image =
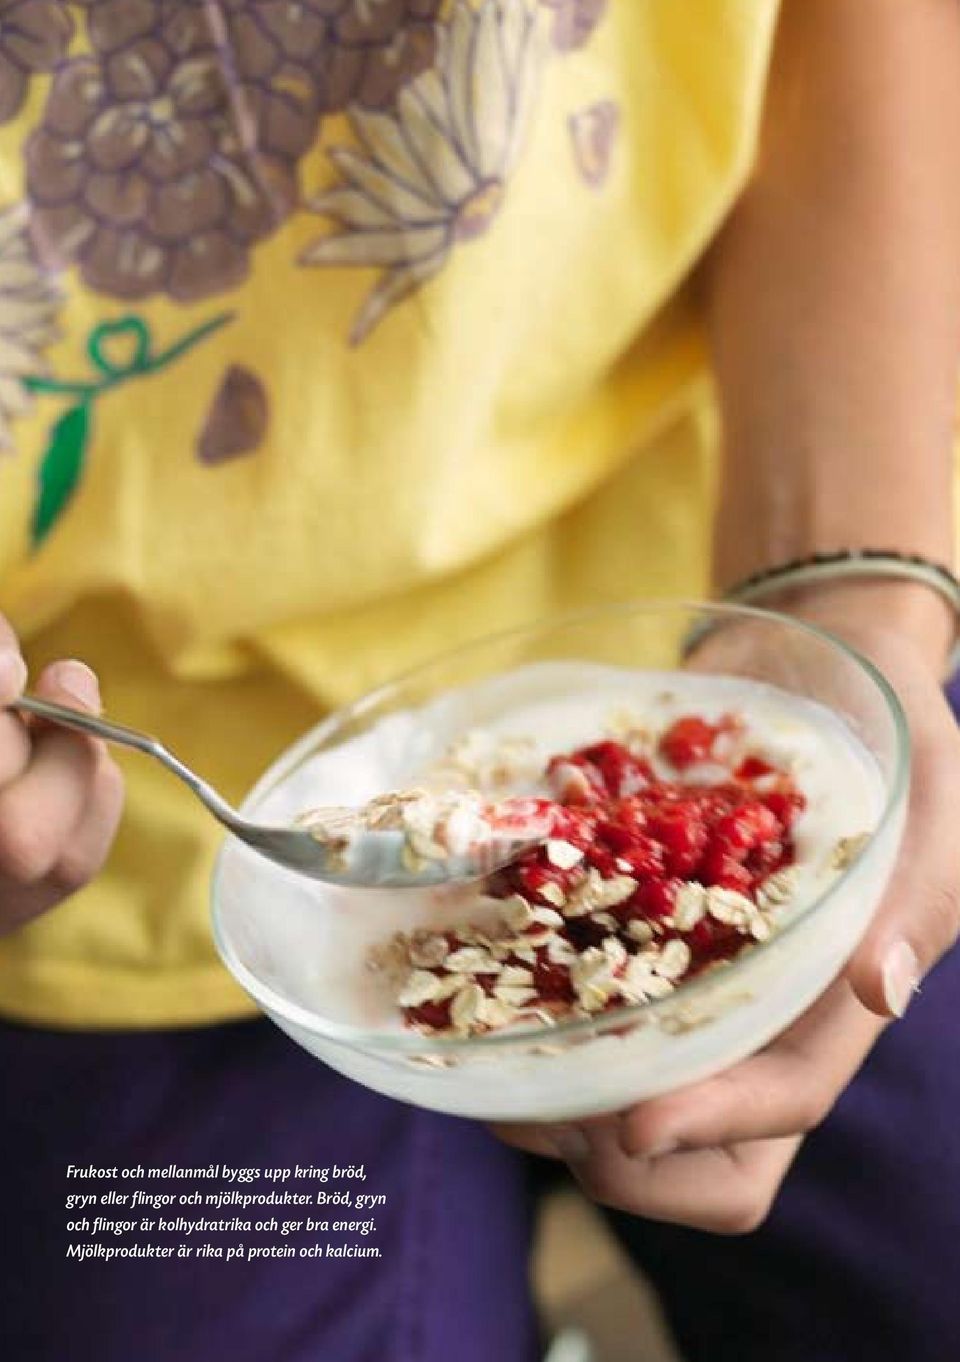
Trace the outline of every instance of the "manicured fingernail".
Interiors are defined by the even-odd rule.
[[[0,697],[5,701],[11,701],[23,691],[27,678],[27,667],[22,657],[14,648],[5,648],[0,651]]]
[[[916,953],[907,941],[901,940],[892,946],[885,957],[882,973],[884,997],[889,1012],[896,1018],[903,1017],[914,994],[919,991],[920,967]]]
[[[101,700],[98,679],[92,670],[85,664],[76,660],[69,660],[58,664],[53,671],[53,677],[58,687],[80,704],[83,708],[99,712],[101,705]]]
[[[590,1151],[589,1143],[582,1131],[573,1126],[562,1126],[554,1129],[551,1136],[557,1152],[564,1161],[571,1163],[579,1163],[584,1161],[589,1157]]]

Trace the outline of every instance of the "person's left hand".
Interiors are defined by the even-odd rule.
[[[803,1016],[762,1051],[711,1079],[638,1105],[626,1112],[562,1126],[499,1126],[496,1131],[507,1142],[532,1152],[565,1160],[586,1191],[599,1202],[636,1214],[720,1233],[741,1233],[757,1227],[765,1218],[804,1135],[823,1120],[856,1073],[887,1021],[903,1014],[921,977],[956,940],[960,924],[960,849],[956,845],[955,812],[960,799],[960,731],[943,696],[935,665],[905,635],[855,622],[842,631],[880,666],[898,693],[907,715],[913,744],[913,781],[904,844],[894,877],[871,927],[842,975]]]

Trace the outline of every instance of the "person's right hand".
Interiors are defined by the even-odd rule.
[[[109,851],[120,817],[123,800],[123,778],[100,741],[46,725],[25,721],[5,707],[22,692],[27,674],[16,636],[0,615],[0,935],[6,935],[78,890],[99,871]],[[101,706],[96,675],[80,661],[66,660],[50,664],[35,683],[34,692],[49,700],[97,713]]]

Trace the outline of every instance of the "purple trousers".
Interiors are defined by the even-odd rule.
[[[957,947],[930,974],[904,1020],[890,1027],[824,1124],[807,1138],[764,1226],[741,1238],[723,1238],[621,1216],[611,1217],[621,1239],[653,1280],[687,1362],[956,1362],[960,1357],[960,951]],[[960,715],[960,677],[949,691],[955,711]]]
[[[71,1034],[0,1025],[0,1283],[0,1358],[8,1362],[427,1362],[529,1362],[538,1355],[527,1281],[530,1216],[523,1164],[480,1126],[415,1110],[378,1097],[324,1068],[264,1020],[189,1032]],[[251,1262],[181,1259],[67,1260],[65,1195],[113,1186],[65,1180],[66,1164],[263,1167],[365,1163],[365,1190],[387,1195],[386,1205],[376,1209],[379,1259],[256,1259]],[[161,1182],[153,1190],[188,1190],[191,1184]],[[317,1234],[294,1235],[282,1242],[311,1244]],[[72,1214],[126,1215],[117,1209]],[[203,1213],[232,1217],[235,1208]],[[239,1214],[270,1216],[270,1208]]]

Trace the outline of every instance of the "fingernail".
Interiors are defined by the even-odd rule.
[[[895,1018],[902,1018],[914,994],[919,991],[920,967],[916,953],[907,941],[901,940],[891,947],[884,960],[882,974],[884,998],[889,1011]]]
[[[0,653],[0,697],[8,701],[13,700],[23,691],[27,678],[27,667],[21,655],[14,648],[4,648]]]
[[[56,665],[52,673],[52,678],[60,689],[76,701],[83,708],[99,712],[101,705],[101,700],[98,679],[92,670],[85,664],[77,660],[68,660]]]
[[[657,1158],[674,1151],[678,1146],[679,1142],[675,1136],[664,1136],[652,1146],[648,1146],[642,1138],[637,1138],[627,1112],[621,1119],[619,1135],[619,1144],[628,1158],[645,1159]]]
[[[564,1161],[571,1163],[579,1163],[584,1161],[589,1157],[590,1151],[589,1143],[582,1131],[573,1126],[562,1126],[556,1128],[552,1133],[552,1139],[557,1152]]]
[[[674,1135],[663,1139],[645,1152],[647,1158],[654,1159],[663,1157],[676,1151],[679,1147],[679,1141]]]

